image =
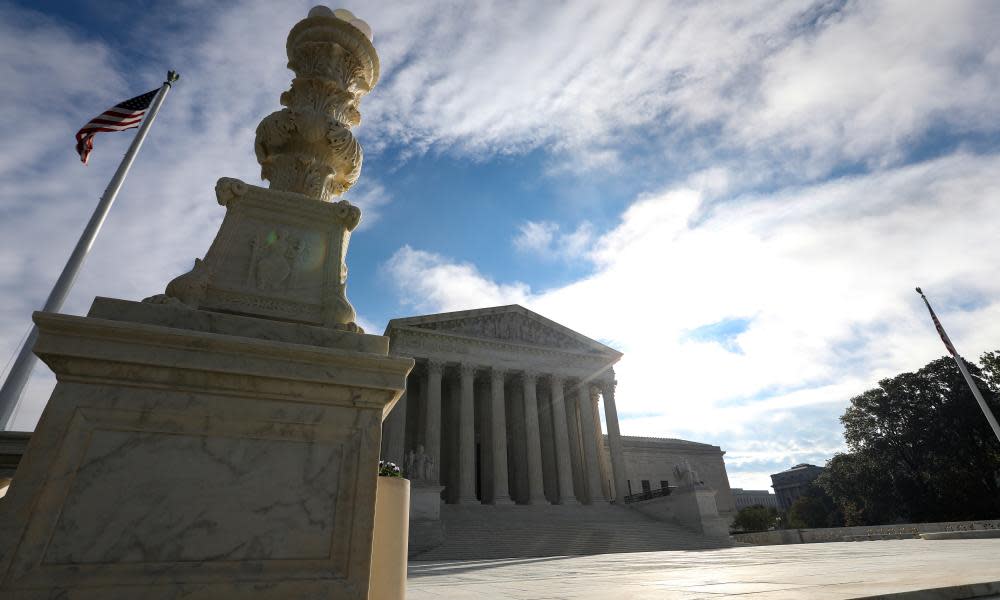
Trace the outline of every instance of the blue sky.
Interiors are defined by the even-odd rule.
[[[349,253],[349,294],[366,328],[379,333],[391,317],[517,302],[626,353],[617,370],[623,433],[695,439],[723,446],[733,486],[766,488],[769,474],[801,461],[821,463],[844,445],[838,418],[850,398],[896,372],[913,369],[944,353],[912,287],[926,288],[960,350],[970,358],[1000,346],[1000,237],[996,233],[1000,183],[1000,5],[990,1],[746,1],[733,3],[578,0],[562,2],[365,2],[345,5],[372,25],[382,64],[382,81],[361,103],[363,123],[355,132],[367,153],[360,183],[345,196],[366,211]],[[286,31],[309,10],[310,2],[163,2],[140,8],[135,3],[85,1],[0,3],[0,116],[8,125],[0,160],[0,357],[11,356],[27,326],[27,315],[41,304],[133,133],[100,136],[88,167],[77,162],[71,137],[81,125],[109,105],[157,86],[168,67],[181,73],[64,310],[83,314],[96,294],[137,300],[156,293],[205,252],[223,216],[212,194],[216,178],[229,176],[260,184],[252,133],[291,80],[283,56]],[[39,368],[16,420],[19,428],[33,428],[54,381]]]

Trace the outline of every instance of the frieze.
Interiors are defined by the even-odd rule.
[[[533,356],[543,360],[546,369],[557,369],[578,374],[585,372],[589,375],[608,368],[610,364],[617,360],[617,356],[586,354],[555,348],[549,348],[516,343],[502,340],[466,336],[460,337],[433,330],[404,327],[395,327],[388,332],[393,354],[424,357],[439,353],[468,354],[472,347],[495,353],[505,353],[516,362],[529,363]]]
[[[516,313],[502,313],[504,314],[480,315],[463,318],[417,324],[415,327],[459,334],[472,337],[509,341],[538,346],[593,352],[591,347],[555,329]]]

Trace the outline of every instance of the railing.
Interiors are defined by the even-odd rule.
[[[668,496],[672,492],[670,487],[664,488],[654,489],[624,496],[624,503],[626,504],[648,500],[660,497]]]

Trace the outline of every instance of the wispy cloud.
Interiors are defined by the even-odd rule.
[[[563,232],[559,224],[547,221],[526,221],[519,226],[517,234],[513,240],[513,245],[516,250],[537,256],[544,259],[578,259],[588,254],[590,245],[594,237],[594,227],[588,222],[581,223],[573,230],[567,233]]]
[[[877,165],[899,164],[930,127],[954,131],[998,131],[996,95],[1000,73],[1000,43],[994,33],[1000,25],[1000,8],[972,0],[914,6],[905,0],[874,2],[796,2],[753,0],[721,6],[700,3],[583,0],[570,5],[527,2],[427,5],[425,13],[373,14],[388,71],[369,118],[378,138],[388,144],[402,142],[414,151],[433,149],[476,154],[517,153],[540,147],[552,148],[563,166],[597,172],[621,169],[627,154],[629,167],[661,168],[665,160],[681,171],[729,159],[752,170],[764,169],[805,178],[820,176],[844,162]],[[643,156],[636,156],[634,144],[644,142]]]

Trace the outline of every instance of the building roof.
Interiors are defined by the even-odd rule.
[[[719,453],[726,453],[718,446],[709,444],[674,438],[666,438],[639,436],[621,436],[623,445],[629,447],[667,448],[682,449],[685,451],[695,451]],[[607,433],[602,436],[607,445]]]
[[[800,471],[813,470],[822,470],[825,468],[823,467],[806,463],[797,464],[790,468],[780,472],[775,475]]]
[[[517,304],[491,307],[400,318],[390,320],[383,335],[390,336],[390,331],[400,328],[432,329],[444,334],[472,337],[504,337],[485,333],[491,328],[483,326],[489,324],[495,330],[498,316],[506,319],[503,325],[508,341],[532,345],[546,345],[550,342],[578,351],[608,356],[617,361],[623,353]]]

